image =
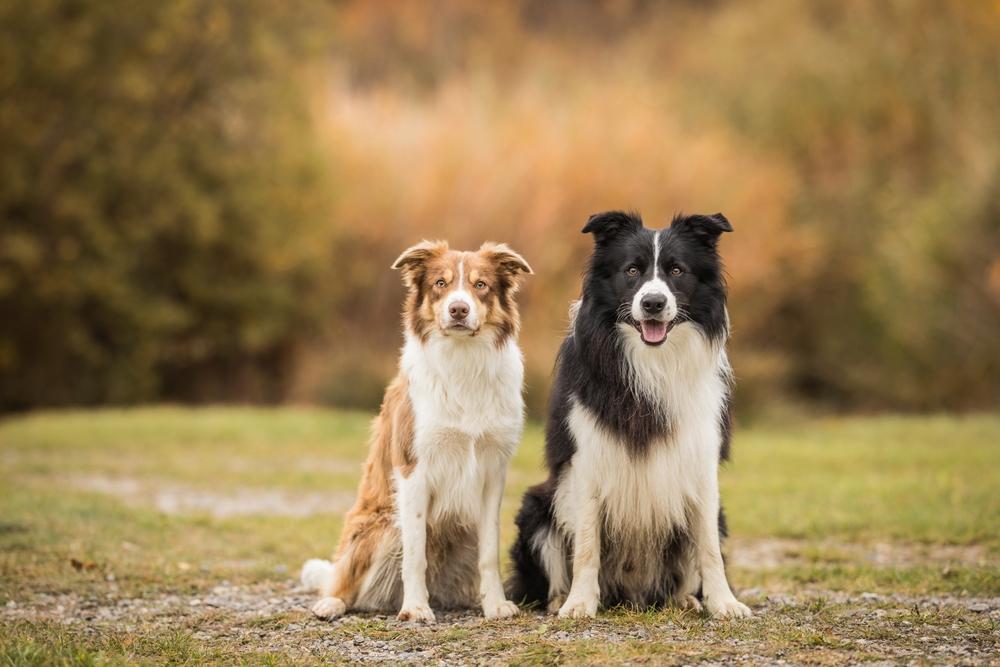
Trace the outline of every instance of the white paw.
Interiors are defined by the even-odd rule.
[[[576,598],[571,595],[559,610],[558,617],[565,618],[592,618],[596,617],[598,602],[597,598],[586,599]]]
[[[705,605],[712,616],[720,618],[746,618],[752,616],[752,612],[749,607],[738,601],[735,597],[731,596],[719,598],[717,602],[711,597],[706,598]]]
[[[342,615],[346,612],[346,605],[341,599],[334,597],[325,597],[319,599],[311,608],[312,613],[317,617],[324,620],[332,620]]]
[[[497,603],[483,603],[483,612],[486,619],[495,619],[511,617],[519,613],[519,609],[515,603],[504,599]]]
[[[403,621],[411,621],[431,623],[435,623],[435,616],[428,604],[416,604],[404,605],[397,616],[398,620]]]

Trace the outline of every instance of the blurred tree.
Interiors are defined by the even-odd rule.
[[[733,355],[740,380],[736,407],[744,411],[793,397],[846,409],[977,409],[997,407],[1000,396],[1000,113],[1000,12],[996,3],[928,3],[920,0],[715,3],[582,2],[531,3],[519,0],[481,5],[444,0],[429,11],[423,2],[345,2],[336,55],[342,80],[330,117],[344,164],[345,196],[338,204],[338,220],[386,220],[363,233],[372,252],[388,258],[395,248],[422,236],[442,236],[471,244],[488,237],[510,240],[544,271],[523,293],[530,407],[540,414],[552,357],[588,244],[576,234],[585,215],[609,207],[639,207],[654,226],[678,208],[727,211],[738,231],[722,245],[732,276]],[[330,372],[330,386],[343,388],[345,377],[388,370],[363,356],[363,342],[339,353],[348,362]],[[363,322],[366,331],[389,331],[392,299],[385,315],[359,304],[341,319]],[[379,339],[368,352],[383,359],[387,341]],[[366,280],[396,286],[391,276]]]
[[[722,246],[731,277],[738,410],[798,397],[848,409],[968,409],[998,407],[1000,379],[1000,9],[995,2],[929,3],[918,0],[786,0],[655,3],[644,0],[468,3],[461,0],[343,0],[332,10],[309,0],[142,3],[37,0],[0,6],[0,408],[163,399],[303,399],[372,407],[394,366],[401,287],[388,262],[419,238],[444,237],[464,248],[492,238],[514,244],[539,271],[522,294],[529,406],[541,414],[551,367],[590,242],[578,230],[588,214],[610,208],[640,208],[651,225],[663,224],[675,210],[725,210],[738,230]]]
[[[36,0],[0,3],[0,291],[0,408],[160,399],[278,399],[296,343],[316,329],[326,306],[329,195],[324,163],[313,136],[297,60],[321,46],[313,29],[327,17],[317,2],[179,0],[170,2],[89,2],[81,0]]]
[[[752,348],[779,350],[790,357],[787,382],[795,393],[848,408],[935,409],[1000,407],[1000,296],[988,280],[1000,257],[1000,10],[996,3],[844,2],[829,0],[807,4],[777,0],[752,13],[734,4],[712,16],[704,38],[717,47],[707,51],[692,43],[681,81],[703,92],[691,107],[694,114],[728,124],[769,154],[781,156],[795,167],[801,185],[792,209],[800,227],[810,229],[817,243],[807,272],[790,272],[788,283],[772,287],[783,292],[781,309],[771,320],[752,323]]]

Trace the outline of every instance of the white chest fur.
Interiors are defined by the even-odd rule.
[[[725,397],[728,367],[724,351],[708,343],[693,325],[683,323],[671,333],[666,344],[659,348],[646,346],[631,326],[623,332],[634,388],[662,406],[671,419],[672,428],[666,441],[652,443],[644,455],[635,455],[613,434],[599,424],[591,411],[573,399],[567,423],[576,443],[576,453],[559,486],[556,498],[556,514],[567,533],[572,531],[571,523],[582,494],[596,495],[602,508],[605,528],[611,533],[630,538],[662,536],[672,528],[685,528],[691,503],[699,503],[704,496],[704,481],[718,466],[720,439],[719,418]]]
[[[434,337],[423,343],[408,336],[402,358],[402,366],[409,380],[409,394],[415,414],[415,438],[414,445],[418,474],[423,475],[431,492],[429,523],[436,523],[448,516],[474,521],[480,505],[486,475],[502,475],[507,462],[520,439],[524,421],[522,392],[523,362],[519,347],[511,340],[499,348],[490,340],[481,338],[449,339]]]

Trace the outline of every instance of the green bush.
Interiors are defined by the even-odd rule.
[[[153,399],[269,398],[278,396],[297,343],[316,330],[326,307],[329,186],[296,62],[319,45],[311,30],[325,18],[310,2],[271,3],[261,0],[233,3],[192,0],[129,3],[34,0],[0,5],[0,273],[0,408],[77,403],[129,402]]]

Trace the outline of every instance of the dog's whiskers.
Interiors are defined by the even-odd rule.
[[[616,322],[624,322],[628,321],[632,318],[631,313],[631,305],[627,303],[621,303],[616,310]]]

